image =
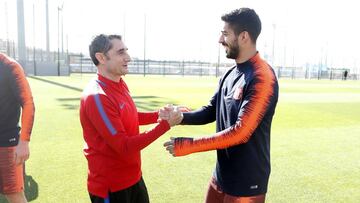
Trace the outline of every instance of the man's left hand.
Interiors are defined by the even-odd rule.
[[[15,163],[18,165],[23,164],[27,159],[28,161],[29,155],[29,142],[27,141],[20,140],[18,145],[16,146],[15,151]]]
[[[168,141],[164,143],[164,147],[166,147],[166,149],[171,155],[175,157],[174,147],[175,143],[175,139],[174,137],[170,137],[170,141]]]

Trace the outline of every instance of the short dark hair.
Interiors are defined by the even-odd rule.
[[[241,32],[246,31],[248,32],[253,43],[256,44],[256,41],[261,31],[261,22],[259,17],[256,12],[252,9],[248,8],[241,8],[230,12],[230,13],[226,14],[221,17],[222,20],[230,25],[230,26],[234,31],[236,35],[239,35]]]
[[[121,35],[109,35],[101,34],[94,37],[90,45],[89,46],[89,53],[92,60],[95,65],[98,65],[99,63],[99,62],[95,56],[96,53],[102,53],[106,55],[107,53],[112,47],[113,46],[111,42],[112,39],[117,39],[121,40],[122,39]]]

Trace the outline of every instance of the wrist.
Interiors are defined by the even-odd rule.
[[[26,145],[30,144],[29,143],[29,141],[27,140],[20,139],[19,142],[19,144]]]

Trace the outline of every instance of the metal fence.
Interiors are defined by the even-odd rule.
[[[8,40],[4,40],[0,39],[0,52],[4,53],[20,62],[24,70],[27,75],[50,76],[48,75],[55,76],[65,76],[70,74],[70,71],[68,63],[68,53],[62,52],[57,52],[53,51],[48,53],[42,49],[33,47],[26,47],[26,61],[19,61],[19,54],[17,48],[17,46],[14,41]]]
[[[278,78],[304,79],[317,79],[344,80],[359,80],[360,78],[360,74],[352,73],[351,73],[349,69],[345,68],[328,68],[325,70],[320,70],[319,68],[315,67],[311,68],[307,67],[306,68],[300,67],[275,67],[274,69],[276,74]]]
[[[24,68],[27,74],[32,75],[68,75],[72,73],[94,73],[98,70],[89,57],[87,57],[82,54],[50,52],[48,56],[45,51],[41,49],[27,48],[27,60]],[[223,75],[228,69],[234,65],[233,63],[213,63],[198,61],[181,61],[149,60],[143,60],[135,58],[128,64],[129,72],[131,74],[154,75],[180,75],[184,76],[188,75],[201,76],[213,76],[217,77]],[[274,71],[278,78],[305,79],[310,79],[351,80],[360,80],[360,74],[351,72],[349,68],[333,68],[329,67],[324,69],[322,66],[292,67],[274,67]],[[15,42],[3,40],[0,39],[0,52],[6,53],[17,60],[18,56]]]
[[[128,64],[129,74],[156,75],[179,75],[212,76],[219,76],[223,74],[227,69],[234,64],[221,64],[219,65],[206,62],[194,61],[170,61],[152,60],[148,60],[132,59],[132,61]],[[85,57],[81,54],[74,54],[69,56],[69,65],[71,73],[95,73],[97,70],[96,66],[93,63],[90,58]]]
[[[220,63],[222,64],[194,61],[173,61],[147,60],[133,59],[128,65],[130,75],[131,74],[154,75],[180,75],[184,76],[188,75],[199,76],[215,76],[217,77],[222,75],[235,64],[229,63]],[[303,79],[316,79],[345,80],[347,79],[352,80],[360,80],[360,75],[355,73],[351,73],[349,69],[343,68],[342,69],[336,68],[329,68],[326,70],[321,70],[317,67],[274,67],[274,71],[278,78]],[[71,73],[94,73],[98,70],[89,57],[85,57],[81,54],[75,55],[69,55],[69,65]]]

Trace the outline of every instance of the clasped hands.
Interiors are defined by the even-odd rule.
[[[187,112],[191,110],[186,107],[182,107],[174,106],[170,104],[167,105],[159,110],[159,119],[163,120],[167,120],[170,126],[174,126],[179,124],[182,122],[183,118],[183,113],[181,112]],[[175,149],[174,151],[175,143],[175,139],[177,139],[172,137],[169,139],[171,140],[164,143],[164,146],[169,153],[174,156],[175,156]]]
[[[166,120],[169,124],[172,127],[180,123],[181,123],[182,119],[183,119],[183,115],[179,107],[178,106],[174,106],[170,104],[168,104],[160,109],[158,113],[159,117],[159,120]]]

